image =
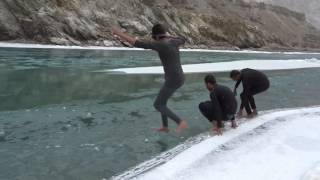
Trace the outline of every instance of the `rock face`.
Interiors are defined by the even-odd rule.
[[[185,36],[188,40],[188,46],[197,47],[220,47],[259,48],[274,48],[297,49],[311,48],[320,49],[320,32],[307,22],[304,15],[281,7],[256,3],[248,3],[238,0],[152,0],[93,0],[1,0],[0,5],[0,40],[5,41],[11,40],[16,41],[25,41],[66,45],[88,45],[117,46],[122,45],[111,34],[110,30],[111,26],[117,26],[139,37],[148,38],[152,25],[159,22],[167,25],[171,34]]]
[[[284,7],[286,7],[295,11],[300,12],[306,14],[307,19],[308,21],[319,29],[320,29],[320,1],[318,0],[310,0],[306,1],[298,0],[244,0],[247,2],[262,2],[270,4],[277,5]]]

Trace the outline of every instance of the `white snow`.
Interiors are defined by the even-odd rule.
[[[299,109],[283,110],[266,113],[240,125],[236,130],[230,130],[225,132],[223,136],[215,136],[208,138],[200,143],[194,145],[167,162],[137,177],[130,175],[140,180],[186,180],[210,180],[214,179],[221,180],[249,180],[253,179],[262,180],[318,180],[320,169],[319,165],[320,159],[320,107],[310,107]],[[161,160],[160,156],[155,158],[155,160]],[[125,179],[125,176],[121,176]]]
[[[195,73],[216,72],[227,72],[236,69],[251,68],[261,70],[281,70],[292,69],[311,68],[320,67],[320,61],[314,58],[313,59],[295,60],[246,60],[226,62],[209,63],[195,64],[190,64],[182,66],[185,73]],[[130,74],[163,74],[163,66],[153,66],[151,67],[141,67],[127,68],[100,70],[94,72],[106,72],[110,73],[110,72]]]
[[[315,163],[315,166],[307,171],[301,180],[320,180],[320,163],[319,161],[316,165]]]
[[[139,48],[135,48],[117,47],[112,47],[94,46],[71,46],[53,45],[36,44],[18,43],[10,43],[0,42],[0,48],[26,48],[45,49],[70,49],[95,50],[143,50]]]
[[[19,48],[29,48],[50,49],[75,49],[96,50],[145,50],[140,48],[119,47],[113,47],[93,46],[69,46],[41,44],[18,43],[16,43],[0,42],[0,47]],[[263,51],[243,50],[238,51],[232,50],[223,50],[203,49],[181,49],[181,51],[190,52],[208,52],[229,53],[249,53],[270,54],[320,54],[320,52],[277,52]]]

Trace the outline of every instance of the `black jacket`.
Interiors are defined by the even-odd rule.
[[[221,85],[219,85],[217,84],[214,89],[210,94],[211,101],[212,101],[214,116],[215,116],[214,119],[221,122],[223,120],[227,120],[227,115],[234,115],[236,112],[237,106],[237,102],[235,97],[232,91],[228,87]]]
[[[243,93],[248,95],[252,95],[251,90],[256,89],[267,89],[269,86],[269,81],[266,75],[263,73],[259,71],[252,69],[247,68],[242,70],[241,71],[241,75],[240,80],[238,80],[235,86],[234,91],[234,93],[241,82],[242,82],[243,86]]]

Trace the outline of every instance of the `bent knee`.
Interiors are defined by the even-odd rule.
[[[159,104],[155,103],[154,102],[153,107],[158,110],[160,106]]]
[[[166,106],[161,104],[155,103],[153,105],[156,110],[161,112],[161,110]]]

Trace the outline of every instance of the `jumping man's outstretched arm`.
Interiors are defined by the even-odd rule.
[[[184,45],[186,41],[186,38],[181,36],[177,37],[171,36],[167,36],[167,37],[172,39],[174,43],[178,46]]]
[[[127,34],[122,32],[122,31],[116,28],[112,28],[112,33],[120,38],[120,39],[129,43],[132,45],[134,45],[136,41],[136,39]]]
[[[138,40],[123,32],[116,28],[112,28],[112,33],[117,36],[122,40],[127,42],[133,46],[135,47],[147,49],[157,50],[158,48],[157,44],[151,41],[144,41]]]

